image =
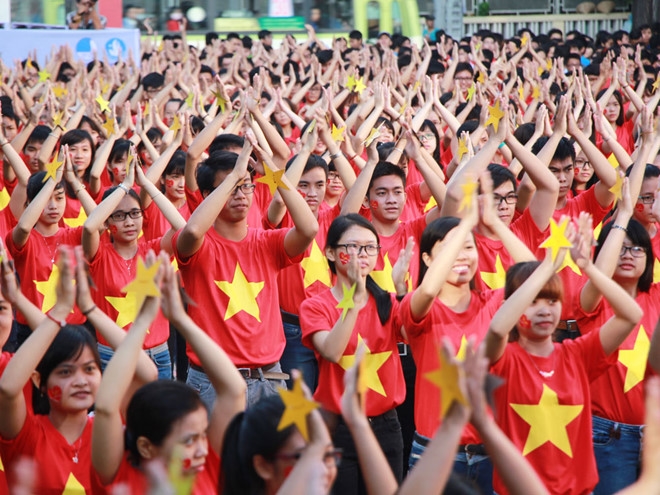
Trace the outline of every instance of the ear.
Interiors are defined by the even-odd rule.
[[[328,260],[334,262],[336,261],[335,257],[335,253],[333,248],[329,247],[328,246],[325,250],[325,255]]]
[[[152,444],[150,440],[143,436],[138,437],[136,444],[138,451],[140,455],[143,459],[152,459],[156,457],[156,447]]]
[[[370,196],[366,195],[363,200],[362,206],[366,209],[370,209],[369,201],[369,197]]]
[[[423,253],[422,254],[422,260],[427,267],[428,267],[431,265],[432,261],[430,256],[429,253],[425,252]]]
[[[40,373],[36,371],[33,371],[31,376],[31,380],[34,386],[38,389],[40,389],[41,379]]]
[[[256,472],[261,479],[268,480],[274,477],[274,467],[271,462],[267,461],[262,455],[254,455],[253,458],[253,466]]]

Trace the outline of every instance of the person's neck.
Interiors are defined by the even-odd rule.
[[[57,223],[51,224],[45,224],[39,221],[34,228],[38,232],[45,237],[49,237],[55,235],[59,230],[59,226]]]
[[[137,240],[129,243],[120,243],[116,241],[113,242],[113,246],[116,252],[123,258],[127,260],[134,258],[137,253],[138,247]]]
[[[186,203],[186,199],[185,196],[180,198],[173,198],[167,195],[167,199],[175,206],[175,208],[179,209]]]
[[[469,306],[471,299],[471,290],[468,284],[454,285],[449,283],[445,283],[438,297],[443,304],[459,314],[466,311]]]
[[[631,297],[635,298],[637,294],[638,286],[638,280],[630,279],[623,280],[615,280]]]
[[[555,210],[559,210],[564,208],[566,206],[568,198],[568,196],[567,195],[562,198],[558,198],[557,201],[556,205]]]
[[[650,238],[653,239],[656,235],[658,232],[658,228],[656,223],[654,222],[643,222],[642,224],[649,234]]]
[[[76,413],[65,413],[51,408],[49,415],[49,419],[58,432],[66,439],[69,444],[72,444],[80,438],[87,424],[88,418],[87,411],[83,410]]]
[[[324,198],[324,202],[329,206],[331,207],[335,207],[339,202],[340,196],[336,196],[334,197],[326,195]]]
[[[232,241],[241,241],[246,237],[248,228],[246,219],[236,222],[228,222],[220,219],[216,219],[213,226],[214,229],[220,236]]]
[[[527,352],[532,355],[542,357],[546,357],[550,356],[554,349],[554,344],[551,337],[538,341],[527,339],[521,336],[519,339],[519,345]]]
[[[400,220],[398,219],[391,221],[383,221],[379,220],[372,216],[372,223],[376,229],[379,235],[387,237],[392,236],[398,229],[400,225]]]

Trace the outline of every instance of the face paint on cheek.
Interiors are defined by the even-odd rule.
[[[344,265],[348,264],[350,260],[350,255],[346,253],[339,253],[339,256],[340,262]]]
[[[519,320],[518,324],[520,328],[527,329],[531,328],[531,323],[529,319],[528,319],[526,315],[522,315],[519,319]]]
[[[371,201],[370,205],[372,209],[377,209],[379,205],[380,204],[376,201]]]
[[[183,459],[182,462],[182,468],[185,470],[189,469],[191,466],[191,459]]]
[[[576,175],[579,174],[580,170],[579,168],[575,168],[574,170],[574,174]]]
[[[166,179],[166,181],[165,182],[167,187],[173,187],[174,185],[174,180],[172,179]]]
[[[62,397],[62,391],[60,387],[58,386],[53,386],[47,390],[48,397],[52,400],[58,402],[60,402]]]
[[[116,226],[115,225],[111,225],[109,229],[112,234],[116,234],[118,230]]]
[[[644,211],[644,204],[639,203],[638,205],[637,203],[635,207],[636,211],[640,212],[640,213]]]
[[[302,198],[306,198],[307,196],[307,195],[304,191],[298,190],[298,191]]]
[[[284,477],[287,478],[289,477],[295,466],[293,465],[289,465],[291,466],[286,466],[283,471]]]
[[[112,170],[114,176],[115,174],[115,176],[119,174],[119,168],[117,167],[113,167]]]

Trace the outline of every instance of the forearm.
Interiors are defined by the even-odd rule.
[[[147,191],[147,192],[158,208],[163,214],[174,230],[177,231],[181,229],[186,225],[186,221],[169,199],[152,183],[143,184],[143,189]]]
[[[358,307],[352,307],[346,311],[344,319],[339,318],[331,330],[322,338],[313,338],[314,346],[324,359],[333,363],[338,363],[345,351],[354,329],[359,311]]]
[[[5,140],[0,143],[2,152],[4,153],[5,160],[9,165],[9,169],[5,169],[11,173],[5,175],[5,181],[10,182],[13,180],[12,174],[16,176],[21,184],[26,185],[30,175],[30,171],[21,158],[19,154],[14,147],[13,144]]]

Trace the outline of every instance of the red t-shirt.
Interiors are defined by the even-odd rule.
[[[136,317],[138,310],[134,298],[122,292],[122,289],[135,279],[139,257],[146,258],[148,251],[153,250],[157,255],[160,251],[161,239],[146,241],[139,239],[136,256],[130,260],[123,259],[114,248],[112,242],[100,242],[96,255],[90,263],[90,273],[97,286],[97,290],[91,292],[96,305],[122,328],[128,330]],[[150,327],[145,339],[143,349],[149,349],[166,342],[169,336],[169,323],[159,309],[158,315]],[[98,342],[104,345],[109,345],[97,331]]]
[[[68,228],[82,227],[87,218],[86,213],[79,200],[75,198],[70,198],[67,194],[66,199],[66,204],[63,216],[59,223],[61,227],[70,227]]]
[[[9,207],[0,210],[0,236],[4,239],[9,232],[17,225],[17,220],[14,216]]]
[[[142,495],[149,492],[148,478],[139,468],[132,465],[128,459],[128,454],[125,454],[123,459],[112,483],[104,486],[100,481],[94,471],[92,473],[92,493],[95,495],[104,495],[112,493],[115,488],[124,495]],[[213,449],[209,447],[204,470],[196,475],[191,495],[205,495],[218,493],[219,480],[220,460],[219,456]]]
[[[367,376],[366,380],[368,388],[365,399],[365,412],[367,416],[378,416],[401,404],[405,398],[406,390],[398,351],[397,342],[401,340],[397,301],[392,294],[392,311],[389,319],[385,325],[381,324],[378,316],[375,299],[370,296],[366,305],[360,310],[351,337],[337,365],[323,358],[313,345],[312,337],[317,331],[331,330],[340,318],[343,310],[336,308],[338,302],[329,288],[323,293],[302,303],[300,310],[300,317],[304,345],[314,350],[319,366],[319,383],[313,397],[322,404],[324,408],[336,414],[341,414],[341,399],[344,389],[344,372],[353,364],[359,341],[363,341],[367,347],[364,359]]]
[[[333,285],[334,276],[331,272],[324,253],[328,228],[332,222],[340,214],[340,206],[337,206],[320,211],[317,218],[319,225],[318,233],[310,246],[306,249],[303,259],[299,264],[295,264],[283,269],[278,276],[278,284],[279,300],[281,309],[292,314],[299,314],[301,303],[306,299],[317,295],[323,292]],[[287,212],[280,227],[289,227],[293,225],[289,214]]]
[[[411,313],[410,305],[412,293],[407,294],[400,306],[401,321],[405,329],[417,369],[415,388],[415,426],[420,435],[431,438],[441,423],[440,417],[440,393],[437,387],[423,376],[437,369],[439,364],[437,349],[445,336],[449,338],[456,350],[464,352],[468,337],[475,335],[478,344],[482,341],[488,330],[489,324],[493,316],[499,308],[503,298],[503,290],[492,291],[472,292],[470,303],[467,310],[461,313],[456,313],[436,298],[429,313],[419,321],[415,321]],[[462,435],[461,444],[478,444],[482,442],[472,426],[468,424]]]
[[[17,437],[11,440],[0,439],[0,453],[4,463],[10,490],[18,481],[13,468],[15,463],[23,457],[32,458],[36,464],[34,493],[41,495],[92,494],[90,477],[91,467],[91,443],[93,419],[89,418],[80,438],[71,445],[56,429],[47,416],[27,414],[23,427]]]
[[[288,229],[264,231],[250,228],[245,238],[239,242],[223,238],[212,227],[205,235],[202,245],[198,251],[188,258],[182,258],[179,254],[176,245],[180,231],[174,235],[172,242],[181,275],[188,294],[196,304],[188,307],[189,316],[222,347],[237,367],[259,367],[277,362],[281,357],[285,344],[279,308],[277,277],[280,270],[303,259],[303,254],[292,259],[286,252],[283,245]],[[197,365],[201,364],[192,349],[188,348],[187,353],[191,361]]]
[[[530,356],[517,342],[509,343],[502,357],[492,366],[491,371],[505,379],[504,384],[496,390],[496,420],[500,427],[527,459],[551,493],[572,494],[590,494],[598,480],[592,441],[592,428],[590,390],[589,384],[603,374],[618,359],[616,351],[609,356],[605,355],[598,332],[593,332],[583,337],[554,344],[554,350],[549,357]],[[495,471],[493,481],[494,491],[501,495],[509,493]]]
[[[45,313],[55,306],[57,278],[59,271],[54,263],[56,258],[58,247],[64,245],[75,246],[81,244],[82,236],[82,227],[75,228],[60,228],[54,236],[45,237],[33,228],[24,246],[19,249],[14,242],[11,230],[6,237],[7,250],[14,260],[16,271],[21,282],[21,290],[28,299]],[[86,319],[75,305],[73,310],[67,319],[68,324],[82,324]],[[23,325],[27,324],[23,314],[17,311],[16,320]]]
[[[615,366],[610,367],[608,371],[591,383],[591,402],[594,415],[625,424],[641,425],[645,423],[644,381],[651,338],[656,324],[660,317],[660,284],[653,284],[649,292],[638,292],[635,299],[644,311],[642,320],[619,347],[619,356]],[[599,329],[614,313],[606,300],[602,299],[598,306],[588,315],[582,309],[578,315],[578,328],[583,335]]]
[[[154,201],[152,201],[147,208],[144,209],[143,233],[145,240],[159,239],[165,235],[171,228],[170,223]],[[186,221],[190,218],[191,212],[187,202],[184,202],[182,206],[177,210]]]
[[[617,141],[620,143],[629,155],[633,154],[635,147],[635,141],[633,137],[633,132],[635,121],[633,120],[625,120],[622,126],[618,126],[615,132]],[[596,145],[602,152],[603,138],[600,133],[596,133]]]

